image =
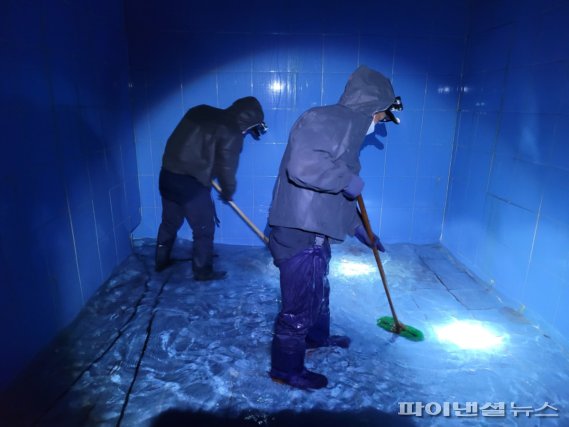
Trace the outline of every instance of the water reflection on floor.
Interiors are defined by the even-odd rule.
[[[357,426],[479,426],[569,426],[569,352],[542,330],[504,303],[495,291],[474,278],[440,246],[391,245],[382,257],[399,320],[425,332],[424,342],[412,342],[375,326],[378,317],[391,315],[371,251],[353,240],[334,246],[330,272],[332,333],[349,335],[353,340],[350,349],[326,348],[308,352],[306,366],[329,377],[329,387],[310,393],[272,382],[267,375],[272,328],[279,302],[278,273],[266,248],[216,245],[216,266],[229,272],[226,281],[196,282],[191,279],[191,265],[185,260],[158,274],[153,271],[153,240],[137,240],[135,254],[126,260],[83,310],[78,318],[34,363],[0,399],[1,418],[11,425],[72,426],[116,425],[157,427],[182,425],[257,426],[296,425]],[[181,259],[190,256],[191,243],[179,240],[173,256]]]

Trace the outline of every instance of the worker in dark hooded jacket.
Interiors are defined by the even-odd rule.
[[[327,377],[307,370],[304,365],[305,349],[327,346],[349,347],[349,336],[330,336],[329,286],[327,275],[331,256],[330,241],[343,241],[347,235],[354,236],[367,245],[371,245],[354,201],[362,191],[364,183],[360,177],[359,153],[366,134],[372,133],[378,121],[399,121],[392,112],[402,108],[399,97],[395,97],[390,81],[378,72],[361,65],[350,77],[338,104],[313,108],[303,113],[292,127],[273,192],[273,199],[269,214],[269,223],[272,228],[269,245],[275,264],[280,268],[281,310],[276,318],[271,354],[271,368],[270,375],[273,379],[301,389],[315,389],[327,386]],[[381,250],[385,250],[376,235],[374,244]]]
[[[263,110],[258,100],[253,97],[246,97],[236,100],[228,109],[219,109],[204,104],[189,109],[168,139],[163,157],[159,183],[159,187],[162,200],[162,221],[158,231],[155,269],[160,272],[170,264],[170,255],[179,229],[185,218],[192,229],[193,235],[192,266],[195,280],[213,280],[225,278],[226,272],[213,270],[213,245],[216,216],[215,209],[211,195],[211,180],[217,178],[222,190],[221,198],[225,201],[231,201],[236,188],[236,172],[245,134],[249,133],[256,140],[266,131]]]

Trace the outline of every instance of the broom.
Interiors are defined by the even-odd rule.
[[[400,335],[401,336],[413,341],[422,341],[424,337],[423,333],[419,330],[409,325],[405,325],[398,320],[388,287],[385,273],[379,254],[379,252],[375,244],[375,238],[371,228],[369,219],[362,196],[360,194],[357,198],[359,207],[362,217],[364,226],[368,235],[374,255],[391,311],[392,317],[386,316],[382,317],[377,320],[377,325],[386,330]]]

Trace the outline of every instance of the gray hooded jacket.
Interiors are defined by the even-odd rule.
[[[269,225],[294,228],[325,235],[337,240],[344,240],[346,234],[352,235],[356,226],[361,223],[357,214],[355,202],[347,199],[341,191],[346,188],[352,177],[360,172],[359,152],[374,113],[385,110],[391,106],[395,100],[393,88],[389,80],[377,71],[361,66],[350,76],[339,102],[334,105],[313,108],[302,114],[292,127],[287,147],[280,166],[279,173],[273,192],[273,199],[269,214]]]

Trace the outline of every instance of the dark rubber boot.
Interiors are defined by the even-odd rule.
[[[320,342],[313,341],[307,338],[306,343],[306,349],[313,349],[322,347],[326,347],[333,346],[343,348],[348,348],[352,340],[347,336],[337,335],[333,335]]]
[[[155,265],[155,272],[161,272],[172,264],[170,257],[171,252],[173,244],[157,244],[156,248]]]
[[[297,388],[305,390],[310,389],[318,389],[326,387],[328,383],[326,376],[310,371],[305,368],[303,368],[301,372],[292,374],[271,369],[270,374],[271,378],[275,381],[284,384]]]
[[[304,390],[309,389],[318,389],[326,387],[328,383],[327,379],[324,375],[309,371],[304,366],[304,349],[288,353],[281,348],[274,339],[272,347],[271,359],[272,367],[269,375],[274,381]]]

